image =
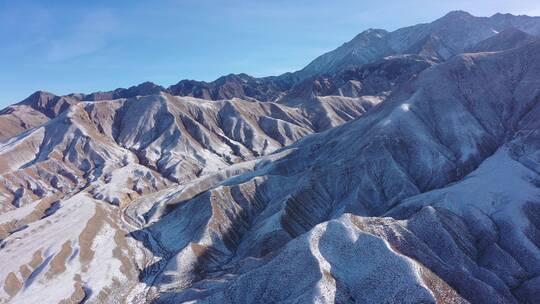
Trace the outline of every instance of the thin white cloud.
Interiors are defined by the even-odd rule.
[[[61,36],[51,40],[46,48],[47,59],[51,61],[59,61],[71,59],[83,55],[93,53],[105,47],[113,36],[114,30],[118,23],[113,14],[107,10],[101,10],[87,13],[81,17],[81,20],[73,24],[69,25],[65,32]]]
[[[30,3],[25,3],[20,5],[0,5],[0,37],[3,42],[0,46],[0,55],[8,57],[21,56],[21,54],[26,54],[28,51],[39,47],[48,40],[47,37],[52,24],[55,22],[50,11],[42,7],[34,5]]]

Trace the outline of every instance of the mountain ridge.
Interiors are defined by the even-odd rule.
[[[0,260],[10,262],[0,266],[0,302],[18,303],[41,302],[45,296],[52,302],[141,303],[367,303],[390,302],[461,303],[532,303],[540,293],[540,119],[540,42],[531,33],[540,32],[539,18],[497,14],[490,17],[475,17],[463,11],[454,11],[435,21],[389,32],[373,30],[355,36],[360,48],[349,42],[341,55],[322,61],[330,69],[303,79],[295,73],[266,78],[229,74],[211,83],[181,81],[171,89],[148,82],[127,89],[61,96],[39,91],[0,112]],[[404,50],[402,54],[386,54],[390,47]]]
[[[146,82],[126,88],[119,88],[111,91],[86,94],[74,93],[67,95],[75,99],[88,101],[108,99],[127,98],[150,93],[167,92],[173,95],[195,97],[214,100],[234,98],[253,99],[264,101],[278,101],[281,96],[300,82],[317,75],[332,74],[378,60],[390,55],[419,54],[432,59],[444,60],[474,46],[474,44],[493,36],[506,29],[517,29],[533,36],[540,36],[540,17],[533,17],[525,15],[495,14],[490,17],[476,17],[467,12],[458,10],[449,13],[433,22],[401,28],[391,32],[381,29],[369,29],[360,33],[351,40],[334,50],[321,55],[320,58],[327,57],[333,62],[328,66],[318,63],[318,59],[314,60],[301,70],[285,73],[281,75],[256,78],[245,73],[224,75],[211,82],[191,80],[183,80],[166,88],[150,82]],[[451,26],[459,29],[480,27],[473,32],[480,31],[480,36],[466,38],[474,42],[459,42],[460,46],[456,49],[455,38],[451,38],[448,45],[441,41],[439,36],[453,35],[452,32],[446,33],[444,29]],[[371,55],[365,53],[370,59],[355,61],[348,63],[344,59],[359,52],[366,51],[366,47],[382,48],[380,53],[370,51]],[[370,43],[370,39],[376,39],[374,47]],[[431,51],[424,52],[427,43]],[[336,57],[334,53],[339,50],[342,54]],[[321,65],[320,69],[311,68],[316,65]],[[383,37],[388,37],[389,41],[385,42]]]
[[[420,261],[451,286],[447,291],[458,301],[518,302],[510,290],[518,286],[525,271],[530,279],[535,277],[539,249],[527,245],[537,237],[527,229],[535,229],[535,220],[518,215],[509,223],[507,217],[516,213],[539,193],[534,183],[537,173],[521,165],[521,160],[533,169],[538,164],[536,143],[538,132],[529,135],[514,133],[518,130],[539,130],[535,117],[539,110],[533,91],[538,83],[531,83],[537,73],[539,43],[527,47],[498,54],[482,54],[464,55],[426,71],[415,82],[417,88],[405,88],[360,119],[330,130],[303,139],[285,149],[292,152],[281,159],[260,168],[256,174],[246,173],[179,204],[169,213],[160,214],[146,230],[173,254],[163,266],[163,272],[155,277],[161,296],[157,302],[198,300],[212,304],[231,297],[238,300],[247,294],[255,298],[259,291],[252,291],[244,277],[264,283],[272,273],[290,271],[281,254],[312,247],[287,241],[315,233],[318,223],[331,224],[335,216],[345,213],[364,215],[358,226],[388,241],[401,253]],[[524,190],[507,208],[518,210],[489,217],[498,210],[487,201],[464,198],[473,206],[460,208],[458,202],[444,196],[437,210],[429,205],[410,218],[407,214],[396,211],[401,200],[417,198],[423,205],[431,202],[421,197],[442,187],[482,181],[501,165],[509,175],[497,175],[492,178],[501,179],[485,188],[468,188],[484,195],[494,195],[491,191],[511,176],[518,188]],[[192,254],[194,243],[207,249],[208,258],[201,259],[195,264],[213,274],[215,265],[226,264],[224,279],[231,268],[231,282],[224,282],[190,276],[189,266],[177,264],[177,259]],[[477,78],[477,72],[485,69],[505,71],[499,80],[490,83],[490,88],[497,88],[495,103],[482,103],[480,96],[491,96],[490,90],[479,90],[461,86],[463,79],[472,80],[471,86],[481,87],[487,82]],[[521,61],[531,64],[530,72],[516,84],[517,92],[499,85],[521,72],[504,68]],[[186,216],[199,213],[201,221],[208,223],[205,229],[178,236],[173,232],[189,228]],[[486,250],[487,243],[475,244],[475,239],[500,238],[490,255],[475,263],[475,252]],[[347,287],[324,281],[323,286],[335,286],[335,296],[348,291],[357,281],[346,278],[341,270],[336,273]],[[271,263],[269,267],[235,265],[234,255],[241,261],[244,255],[262,259],[262,264]],[[267,256],[265,241],[272,238],[286,249]],[[166,282],[172,281],[194,284],[194,290],[208,289],[194,298],[193,292]],[[377,216],[394,209],[393,217],[408,219],[400,224]],[[509,233],[487,230],[482,225],[491,225],[492,221],[507,227]],[[236,217],[229,200],[241,205],[246,214]],[[277,292],[261,301],[283,301],[281,293]],[[516,145],[513,151],[530,150],[518,158],[506,147]],[[317,257],[322,270],[326,262],[338,267],[347,267]],[[443,127],[431,124],[446,116],[448,125]],[[293,295],[315,300],[317,296],[298,292]],[[455,96],[440,88],[452,82],[451,91],[455,90]],[[509,112],[496,113],[501,101]],[[463,97],[460,92],[472,92],[479,98]],[[212,211],[193,211],[208,204],[212,207]],[[514,140],[506,142],[507,130],[515,134]],[[520,102],[518,107],[512,109],[513,95]],[[474,206],[489,215],[480,218]],[[440,227],[424,233],[425,225]],[[534,293],[535,288],[530,285],[524,294]],[[311,279],[317,281],[317,274],[306,278],[308,286]],[[455,267],[449,268],[447,263],[456,263],[464,268]],[[499,256],[505,256],[503,264],[497,263]],[[467,71],[456,79],[457,71]],[[478,100],[472,105],[467,105],[467,100]],[[422,298],[420,293],[411,297],[417,300]],[[435,102],[446,106],[430,107]],[[368,134],[366,140],[356,134]],[[498,276],[507,276],[504,284]],[[302,181],[291,185],[290,179]],[[436,140],[431,140],[438,132],[440,137]],[[215,233],[224,237],[209,237]],[[328,259],[341,255],[334,253]],[[388,293],[370,299],[379,299]],[[195,237],[184,239],[188,234]],[[351,262],[345,258],[344,265]]]

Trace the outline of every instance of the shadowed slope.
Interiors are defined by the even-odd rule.
[[[500,54],[464,55],[424,71],[415,81],[404,86],[379,107],[357,120],[331,130],[305,138],[285,149],[286,155],[270,162],[261,160],[255,171],[227,180],[190,200],[181,201],[170,213],[151,219],[152,224],[145,233],[151,234],[170,257],[163,265],[164,270],[152,273],[156,278],[155,291],[165,293],[164,298],[175,297],[182,298],[192,293],[186,286],[193,286],[195,290],[208,290],[196,297],[204,297],[229,286],[225,281],[231,280],[249,295],[252,290],[236,282],[234,274],[241,274],[269,260],[274,260],[285,244],[318,224],[347,212],[367,216],[381,215],[408,198],[462,179],[478,167],[518,131],[540,129],[535,115],[540,111],[536,93],[540,70],[539,43]],[[400,246],[413,247],[402,251],[406,255],[414,257],[438,275],[467,299],[489,298],[495,301],[515,301],[515,296],[510,290],[515,286],[498,278],[501,273],[489,267],[480,269],[476,257],[465,272],[450,272],[416,255],[426,245],[388,240]],[[464,221],[463,225],[441,228],[464,240],[450,242],[472,242],[467,240],[467,221],[441,211],[433,220],[442,222],[444,226],[452,222]],[[193,249],[195,245],[211,255],[211,259],[198,257]],[[181,264],[179,258],[194,255],[193,263]],[[432,250],[437,250],[429,238],[422,241]],[[524,268],[534,275],[534,263]],[[483,237],[482,232],[474,232],[473,238]],[[452,263],[449,257],[439,256],[446,263]],[[174,278],[165,279],[166,273],[175,273]],[[428,284],[421,276],[413,280]],[[267,275],[259,275],[261,281],[266,283]],[[412,234],[419,238],[420,229]],[[196,233],[185,233],[196,228]],[[386,233],[379,237],[390,238]]]

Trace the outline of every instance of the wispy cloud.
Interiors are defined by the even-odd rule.
[[[55,22],[50,11],[42,7],[34,5],[30,3],[24,3],[19,6],[13,5],[0,4],[0,37],[3,42],[0,46],[0,51],[2,55],[8,57],[25,55],[28,51],[33,49],[44,43],[48,40],[47,37],[50,33],[51,25]]]
[[[68,10],[62,11],[44,6],[38,3],[27,2],[20,5],[4,5],[0,2],[0,37],[3,42],[0,46],[0,55],[7,57],[15,57],[20,60],[19,64],[55,63],[102,50],[113,38],[118,24],[117,19],[111,10],[107,9],[93,8],[82,10]]]
[[[77,57],[83,55],[93,53],[105,47],[113,36],[114,30],[117,25],[117,21],[112,13],[107,10],[101,10],[87,13],[81,17],[81,19],[70,26],[65,33],[59,37],[52,39],[48,44],[46,49],[47,53],[47,58],[52,61],[61,61]]]

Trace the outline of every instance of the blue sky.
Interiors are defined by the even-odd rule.
[[[456,1],[418,0],[398,1],[380,0],[374,1],[332,0],[268,0],[264,1],[226,0],[101,1],[72,1],[50,0],[44,1],[0,0],[0,107],[19,101],[39,89],[59,94],[105,90],[134,85],[148,80],[166,86],[185,78],[201,80],[212,80],[223,74],[243,72],[256,76],[275,75],[300,69],[317,56],[342,44],[369,27],[391,30],[404,26],[431,21],[454,9],[463,9],[479,16],[488,16],[498,12],[508,12],[516,14],[540,15],[540,0],[503,1],[497,0]]]

